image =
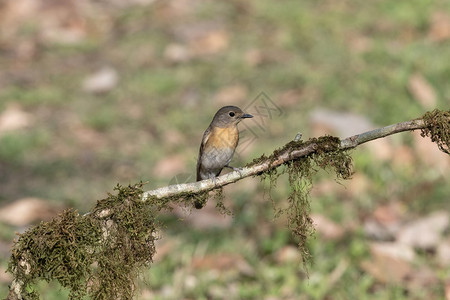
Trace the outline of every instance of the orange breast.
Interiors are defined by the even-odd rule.
[[[239,138],[239,132],[236,126],[229,127],[222,128],[214,127],[208,140],[207,144],[218,149],[225,148],[230,148],[234,149],[237,146]]]

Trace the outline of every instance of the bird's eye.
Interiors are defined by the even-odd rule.
[[[235,115],[235,113],[233,112],[229,112],[229,116],[231,117],[234,117]]]

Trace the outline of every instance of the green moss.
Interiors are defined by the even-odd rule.
[[[287,226],[297,240],[299,251],[301,252],[304,265],[306,268],[310,260],[311,256],[307,245],[308,239],[314,232],[314,228],[312,220],[310,217],[310,201],[309,194],[312,187],[313,175],[321,169],[330,169],[334,171],[339,179],[349,179],[352,174],[352,160],[347,151],[340,149],[340,139],[332,136],[325,136],[318,138],[314,138],[305,142],[301,141],[291,141],[284,146],[276,150],[268,157],[264,155],[259,158],[255,159],[247,166],[251,166],[266,162],[272,163],[281,155],[289,154],[294,151],[313,146],[315,151],[309,155],[285,162],[285,168],[280,171],[274,168],[268,170],[260,174],[262,180],[269,181],[268,195],[273,205],[276,217],[285,214],[287,217]],[[273,200],[270,196],[271,190],[275,187],[278,177],[287,172],[291,191],[287,199],[289,204],[287,208],[280,208]]]
[[[204,206],[208,198],[208,191],[196,193],[184,193],[161,199],[150,197],[142,202],[143,182],[125,188],[119,185],[115,186],[116,194],[108,194],[107,198],[99,201],[91,213],[81,217],[75,210],[68,210],[49,222],[44,222],[21,235],[14,246],[8,270],[15,275],[16,280],[24,282],[25,291],[22,293],[31,299],[38,299],[38,294],[34,288],[37,280],[58,280],[63,287],[70,289],[69,299],[79,299],[86,296],[96,299],[131,299],[134,293],[136,280],[142,267],[149,266],[155,253],[155,241],[158,237],[159,224],[157,217],[161,210],[171,209],[171,205],[175,204],[200,208]],[[310,204],[309,193],[311,189],[313,176],[320,168],[324,169],[331,168],[337,173],[338,178],[346,179],[351,176],[351,158],[345,151],[339,150],[339,138],[327,136],[305,142],[297,141],[291,142],[273,152],[269,157],[263,156],[251,163],[274,162],[278,157],[306,147],[313,146],[315,150],[312,154],[286,162],[281,172],[274,168],[261,173],[262,178],[270,180],[269,195],[279,176],[284,173],[288,174],[291,191],[288,197],[288,207],[280,210],[272,200],[276,215],[287,214],[287,226],[296,238],[305,264],[309,262],[310,254],[307,245],[308,238],[315,232],[310,214]],[[223,202],[223,190],[219,187],[214,195],[219,211],[224,214],[232,214]]]
[[[226,215],[232,216],[233,214],[231,210],[225,206],[224,201],[223,188],[220,188],[216,190],[213,198],[216,202],[216,207],[219,211],[221,214]]]
[[[89,253],[98,242],[102,232],[96,223],[90,218],[81,218],[75,210],[67,210],[50,222],[43,222],[39,225],[20,235],[13,248],[8,270],[15,273],[16,280],[24,281],[25,295],[31,299],[39,299],[38,294],[34,289],[34,285],[37,279],[42,279],[47,281],[58,280],[62,286],[72,290],[71,297],[75,299],[80,297],[86,293],[87,280],[92,274],[90,266],[96,258]]]
[[[94,299],[131,299],[135,288],[134,284],[139,273],[140,267],[149,265],[155,252],[154,242],[158,237],[158,223],[155,218],[159,208],[141,201],[142,191],[142,183],[133,186],[123,187],[119,185],[115,188],[117,195],[110,194],[107,198],[99,201],[91,214],[81,216],[74,210],[67,210],[50,222],[44,222],[20,235],[13,248],[8,270],[15,274],[15,279],[24,282],[25,290],[22,295],[29,299],[38,299],[39,295],[34,287],[37,280],[43,280],[47,281],[56,280],[64,287],[70,290],[69,299],[80,299],[86,295]]]
[[[421,133],[422,137],[429,136],[433,142],[437,144],[440,150],[450,155],[450,111],[443,111],[435,109],[435,110],[426,113],[423,118],[427,127],[424,130],[423,128]]]

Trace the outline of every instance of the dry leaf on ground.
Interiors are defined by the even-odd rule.
[[[216,30],[212,30],[205,33],[197,38],[190,41],[189,46],[190,51],[196,56],[209,55],[216,54],[223,51],[227,49],[229,45],[229,41],[230,37],[228,31],[221,29]]]
[[[441,42],[450,39],[450,14],[443,12],[438,11],[440,12],[434,12],[431,16],[431,22],[428,34],[428,36],[432,41],[437,42]]]
[[[428,250],[435,249],[440,242],[441,241],[443,232],[449,227],[449,213],[442,211],[440,212],[436,212],[417,220],[406,224],[402,226],[397,235],[397,242],[420,249]]]
[[[189,49],[185,46],[181,44],[173,43],[168,45],[167,46],[164,52],[164,58],[170,62],[173,63],[180,63],[189,61],[192,57],[192,55]]]
[[[155,244],[156,250],[156,252],[152,259],[153,259],[153,262],[158,262],[162,260],[168,255],[174,252],[174,249],[179,246],[180,242],[174,238],[169,236],[165,236],[164,239],[157,240]]]
[[[407,246],[396,243],[372,243],[370,247],[372,255],[372,259],[361,262],[361,267],[367,272],[373,276],[379,281],[383,283],[397,283],[399,284],[406,280],[413,271],[411,261],[414,257],[414,251]]]
[[[173,177],[181,173],[186,172],[186,163],[184,158],[180,155],[174,155],[166,157],[160,160],[153,169],[153,172],[155,176],[162,177]]]
[[[364,225],[364,229],[367,235],[372,238],[376,240],[383,241],[394,240],[397,233],[400,228],[404,218],[405,214],[405,209],[401,203],[396,201],[378,206],[373,212],[373,216],[365,221]]]
[[[447,241],[443,241],[438,245],[436,254],[438,263],[442,266],[449,267],[450,267],[450,240],[445,240]]]
[[[0,137],[4,133],[10,131],[16,130],[28,127],[32,124],[32,115],[22,110],[20,106],[13,104],[9,104],[3,112],[0,113]]]
[[[445,294],[446,300],[450,300],[450,279],[445,285]]]
[[[428,137],[424,138],[421,136],[419,131],[412,132],[414,149],[419,160],[423,161],[424,163],[438,171],[445,176],[450,169],[450,157],[446,154],[439,150],[439,149],[435,143],[431,141]]]
[[[435,107],[437,99],[436,93],[433,87],[427,80],[424,76],[418,73],[414,73],[409,79],[408,87],[410,92],[417,101],[421,104],[423,108],[427,109],[431,109]]]
[[[63,209],[60,207],[56,207],[47,201],[43,199],[29,197],[20,199],[0,208],[0,221],[11,225],[18,226],[26,226],[39,221],[45,221],[57,216],[55,215]]]
[[[280,249],[275,253],[274,254],[275,260],[279,263],[299,263],[301,260],[301,256],[299,251],[298,248],[290,245],[286,246],[285,246]]]
[[[87,92],[94,93],[104,93],[108,92],[114,88],[117,84],[119,80],[119,76],[116,70],[110,67],[105,67],[88,76],[83,83],[83,90]]]
[[[233,253],[220,253],[216,254],[212,254],[206,255],[202,257],[194,257],[192,261],[192,267],[195,269],[206,269],[210,270],[212,269],[220,271],[238,270],[241,273],[248,275],[253,275],[255,271],[253,268],[241,255]]]
[[[314,214],[310,216],[313,220],[313,222],[317,232],[324,238],[330,240],[336,240],[342,238],[345,232],[345,230],[340,225],[324,216],[325,215]]]

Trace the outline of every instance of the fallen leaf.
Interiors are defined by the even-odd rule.
[[[398,146],[393,149],[394,152],[392,157],[393,163],[396,169],[404,169],[411,168],[413,167],[415,162],[415,158],[413,150],[410,146],[402,145],[403,146]]]
[[[163,260],[166,256],[173,252],[180,243],[181,242],[173,238],[168,237],[164,237],[164,239],[157,240],[155,244],[156,249],[156,253],[155,254],[152,258],[154,262],[158,262]]]
[[[450,279],[445,285],[445,294],[446,300],[450,300]]]
[[[169,44],[166,48],[164,52],[164,58],[170,62],[175,63],[180,63],[189,61],[192,57],[192,55],[189,49],[185,46],[181,44]]]
[[[114,88],[117,84],[119,80],[118,74],[116,70],[110,67],[104,67],[88,77],[84,80],[83,85],[83,90],[87,92],[94,93],[104,93],[108,92]]]
[[[13,1],[8,1],[3,2],[0,10],[0,37],[6,39],[10,39],[17,34],[20,28],[20,25],[23,25],[24,21],[30,19],[32,15],[37,13],[39,9],[39,2],[35,0],[17,0]]]
[[[386,137],[386,138],[374,140],[369,143],[366,144],[362,147],[367,147],[369,150],[372,156],[381,161],[387,161],[392,160],[392,159],[394,155],[394,149],[392,145],[392,137]]]
[[[25,128],[31,125],[32,121],[32,115],[22,110],[19,105],[13,104],[9,104],[6,108],[0,115],[0,136],[6,132],[20,129]]]
[[[317,197],[329,195],[333,195],[343,190],[345,188],[341,185],[337,184],[335,180],[321,180],[314,184],[311,191],[311,195],[315,197]]]
[[[409,79],[408,87],[410,92],[415,99],[421,104],[423,108],[427,109],[431,109],[435,107],[437,99],[436,93],[434,89],[431,84],[427,81],[425,77],[418,73],[414,73]]]
[[[196,5],[190,0],[178,0],[174,1],[164,1],[159,3],[155,7],[155,15],[164,20],[169,20],[171,23],[174,20],[179,20],[187,17],[193,14],[196,10],[197,5]],[[117,1],[125,2],[121,0],[117,0]],[[150,1],[155,2],[155,0]]]
[[[244,55],[245,62],[251,67],[255,67],[259,65],[263,62],[264,58],[262,51],[259,49],[248,49]]]
[[[182,155],[173,155],[164,158],[158,162],[155,166],[153,170],[154,175],[160,177],[171,177],[175,176],[180,173],[182,173],[186,171],[186,167],[185,160]]]
[[[186,136],[177,130],[173,129],[169,129],[164,133],[165,139],[166,144],[172,146],[185,145],[186,143]]]
[[[36,40],[21,40],[16,43],[15,53],[17,57],[18,62],[21,63],[23,62],[28,63],[34,60],[36,57],[38,53],[38,49],[37,42]]]
[[[371,242],[370,245],[370,249],[373,255],[378,256],[388,256],[395,259],[403,260],[407,262],[413,262],[415,258],[415,253],[412,247],[407,245],[396,242]]]
[[[192,261],[192,267],[195,269],[205,269],[212,270],[212,269],[220,271],[237,270],[241,273],[247,275],[251,276],[255,272],[253,268],[241,255],[232,253],[221,253],[217,254],[212,254],[206,255],[202,257],[194,257]]]
[[[73,135],[74,139],[85,149],[99,149],[106,145],[107,139],[104,135],[90,127],[87,126],[80,121],[76,118],[70,121],[70,131]]]
[[[441,11],[437,11],[439,12],[434,12],[431,16],[430,25],[428,33],[428,36],[432,41],[437,42],[441,42],[450,39],[450,15]]]
[[[281,248],[277,251],[274,255],[275,260],[279,263],[293,263],[300,262],[301,256],[299,251],[297,247],[292,246],[288,245]]]
[[[374,240],[381,241],[391,241],[395,239],[395,235],[398,230],[398,226],[387,226],[383,224],[379,223],[379,222],[372,218],[368,218],[370,219],[365,220],[363,226],[365,234],[370,238]]]
[[[361,262],[361,267],[367,272],[377,279],[379,282],[386,283],[395,283],[399,284],[406,280],[413,270],[412,266],[409,260],[411,256],[414,257],[414,251],[401,244],[385,243],[372,243],[370,248],[372,255],[372,259]]]
[[[398,242],[415,248],[427,250],[435,249],[441,240],[442,233],[448,228],[449,222],[449,213],[444,211],[435,212],[418,220],[406,224],[398,231],[397,238]]]
[[[125,1],[119,0],[110,0],[108,3],[118,7],[122,9],[134,6],[147,6],[154,3],[156,1],[154,0],[129,0]]]
[[[373,215],[376,220],[382,224],[387,225],[396,224],[400,224],[403,219],[405,215],[405,208],[403,204],[397,201],[393,201],[386,204],[380,205],[374,210]]]
[[[436,275],[436,274],[435,270],[431,270],[428,266],[422,266],[410,274],[409,273],[407,285],[409,289],[418,290],[431,287],[433,285],[439,284],[439,281]]]
[[[40,221],[45,221],[50,219],[56,216],[56,214],[62,210],[62,207],[57,207],[51,204],[47,201],[43,199],[28,197],[30,198],[23,198],[15,201],[5,206],[0,209],[0,221],[14,226],[22,227]]]
[[[370,51],[373,45],[373,40],[367,36],[361,35],[353,35],[349,40],[349,46],[352,51],[357,54],[361,54]]]
[[[192,40],[189,44],[190,51],[195,54],[195,56],[209,55],[216,54],[225,50],[228,48],[229,42],[230,37],[227,31],[222,29],[218,29],[216,30],[212,30],[205,33],[199,37]]]
[[[366,193],[371,187],[371,185],[370,181],[367,177],[367,176],[362,173],[357,173],[353,175],[352,176],[351,180],[345,182],[345,188],[343,192],[350,197],[354,198],[358,197],[362,194]]]
[[[342,238],[343,234],[344,236],[345,231],[340,225],[334,222],[326,217],[322,215],[316,214],[314,214],[310,216],[312,218],[317,232],[326,239],[332,240],[336,240]]]
[[[403,219],[405,215],[405,209],[400,202],[392,202],[378,206],[376,209],[375,209],[371,218],[367,219],[364,223],[364,229],[367,235],[372,238],[376,240],[383,241],[390,241],[394,240],[398,232],[401,227]]]
[[[33,24],[37,36],[45,42],[53,42],[69,44],[77,43],[83,40],[87,35],[87,17],[88,13],[86,10],[90,5],[79,5],[78,1],[72,0],[46,1],[44,0],[16,0],[6,2],[0,13],[0,25],[1,35],[10,38],[17,35],[23,28],[23,24]]]
[[[438,245],[436,254],[437,258],[437,260],[441,266],[448,267],[450,267],[450,240],[447,240],[442,242]]]
[[[437,145],[433,142],[427,137],[424,138],[421,136],[419,131],[412,132],[413,138],[413,144],[416,155],[418,159],[422,161],[427,165],[431,167],[435,170],[439,172],[445,177],[450,169],[450,157],[438,149]]]

